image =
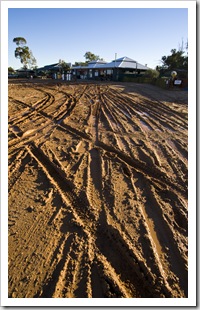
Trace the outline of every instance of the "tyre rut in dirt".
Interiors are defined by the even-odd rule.
[[[67,181],[65,173],[49,160],[49,159],[41,150],[41,149],[36,148],[33,143],[30,148],[29,146],[29,151],[40,164],[44,169],[45,167],[45,171],[57,187],[63,198],[65,198],[68,205],[73,208],[73,212],[75,210],[74,205],[76,205],[78,209],[75,212],[76,216],[80,217],[80,223],[86,223],[82,226],[84,227],[91,226],[91,219],[95,219],[93,215],[90,211],[87,204],[83,201],[80,200],[80,198],[76,197],[74,193],[74,187],[72,183],[68,180]],[[89,221],[88,225],[87,221]]]
[[[145,174],[150,178],[157,179],[164,184],[169,186],[173,188],[174,188],[174,190],[180,191],[184,194],[183,195],[185,194],[185,190],[183,190],[178,187],[171,182],[164,173],[157,168],[155,167],[150,167],[147,165],[142,164],[138,161],[135,159],[130,157],[118,150],[111,146],[109,146],[99,141],[97,146],[103,149],[108,152],[116,154],[119,158],[121,160],[126,163],[130,166],[134,168],[143,174]]]
[[[142,85],[103,83],[94,82],[60,83],[44,81],[44,83],[28,83],[10,87],[9,98],[9,271],[9,297],[16,298],[176,298],[187,297],[187,255],[188,217],[187,208],[187,105],[174,100],[172,94],[165,98],[164,90],[154,96],[150,86]],[[145,94],[150,89],[149,99]]]
[[[174,232],[174,228],[168,224],[163,215],[164,213],[160,204],[157,197],[159,197],[159,192],[158,195],[150,184],[148,180],[141,174],[137,171],[137,177],[133,177],[132,180],[133,187],[137,197],[138,197],[137,188],[143,188],[143,193],[138,195],[145,197],[146,202],[141,210],[145,220],[145,223],[150,226],[148,230],[151,234],[152,229],[151,227],[153,223],[153,234],[150,236],[157,248],[156,253],[156,258],[157,256],[159,261],[158,265],[161,271],[164,270],[163,277],[167,283],[167,276],[169,273],[169,268],[179,279],[180,283],[180,287],[184,292],[187,297],[187,273],[186,262],[180,252],[177,244],[176,244],[174,236],[176,235]],[[177,196],[171,190],[168,195],[173,197],[172,200],[176,198],[177,200]],[[163,260],[163,251],[165,252],[165,248],[169,249],[166,254],[167,254],[165,260]],[[161,260],[159,257],[159,253],[162,253]],[[134,179],[137,179],[138,181],[134,183]],[[154,233],[155,232],[156,239],[155,240]],[[172,280],[170,280],[171,285],[172,284]],[[161,196],[160,198],[161,202],[162,200]],[[167,263],[167,265],[162,265]],[[159,245],[160,251],[158,248]],[[158,242],[158,246],[156,245]]]

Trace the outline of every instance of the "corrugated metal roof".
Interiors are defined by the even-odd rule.
[[[91,61],[85,66],[73,66],[72,69],[86,69],[99,68],[103,66],[107,63],[106,61],[96,60],[95,61]]]
[[[145,66],[130,58],[125,56],[112,61],[113,62],[107,63],[104,66],[104,67],[109,69],[114,68],[134,69],[145,70],[150,69],[146,66]]]
[[[130,63],[135,62],[136,64],[136,61],[126,56],[116,59],[116,62],[132,62]],[[114,59],[113,61],[115,61]]]
[[[37,70],[50,70],[55,68],[59,68],[58,64],[59,66],[59,63],[54,63],[56,64],[47,65],[43,67],[37,68]]]
[[[108,63],[106,61],[100,60],[90,61],[87,65],[83,66],[72,66],[71,69],[95,69],[112,69],[117,68],[141,70],[148,70],[149,68],[126,56],[119,58],[112,61]],[[59,68],[60,67],[59,63],[54,63],[56,64],[47,65],[43,67],[36,69],[40,71],[45,70],[55,70]]]
[[[95,67],[104,65],[108,62],[101,60],[96,60],[94,61],[90,61],[88,64],[88,68],[95,68]]]
[[[55,70],[55,71],[61,68],[62,70],[62,65],[59,64],[61,63],[54,63],[56,64],[47,65],[43,67],[37,68],[38,71],[42,71]],[[71,63],[67,63],[68,66],[71,67]]]
[[[108,63],[104,61],[100,61],[98,60],[89,62],[87,66],[73,66],[72,69],[92,69],[94,68],[99,69],[103,68],[108,69],[118,68],[142,70],[148,70],[149,68],[128,57],[124,56],[124,57],[119,58]]]
[[[24,73],[23,72],[27,73],[30,72],[34,72],[34,70],[30,69],[29,69],[22,68],[18,69],[15,71],[20,73],[20,72]]]

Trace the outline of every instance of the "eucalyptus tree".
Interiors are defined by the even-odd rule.
[[[8,67],[8,73],[11,74],[15,72],[14,68],[10,67]]]
[[[171,49],[171,54],[169,55],[162,56],[161,61],[162,65],[157,67],[156,69],[162,73],[166,71],[180,70],[184,71],[183,70],[187,71],[188,69],[188,41],[186,44],[185,49],[184,51],[183,43],[183,41],[181,47],[180,46],[178,50],[175,49]]]
[[[17,37],[13,39],[13,42],[16,43],[17,46],[21,46],[20,45],[22,46],[26,44],[27,44],[27,42],[25,38],[21,37]]]
[[[61,70],[61,73],[66,71],[70,69],[70,67],[68,63],[67,63],[63,60],[59,59],[59,66]]]
[[[88,51],[87,51],[84,56],[86,60],[86,63],[90,61],[100,60],[104,60],[103,59],[99,57],[99,56],[92,53]]]
[[[28,67],[31,68],[35,67],[36,65],[36,61],[35,57],[34,57],[32,52],[26,44],[27,44],[27,42],[25,38],[21,37],[17,37],[13,39],[13,42],[16,43],[17,46],[14,53],[16,58],[19,59],[23,66],[23,67],[27,69]]]

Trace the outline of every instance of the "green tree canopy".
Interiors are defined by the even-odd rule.
[[[162,64],[162,66],[157,66],[157,68],[155,68],[161,72],[162,71],[183,70],[187,70],[188,68],[188,56],[182,48],[178,50],[174,49],[171,50],[171,54],[167,56],[162,56],[161,60]],[[186,48],[187,50],[187,46],[186,44]]]
[[[155,79],[159,77],[160,73],[158,70],[149,69],[145,71],[145,76],[151,78],[151,79]]]
[[[13,42],[16,43],[17,46],[22,45],[22,46],[26,44],[27,42],[25,38],[21,37],[17,37],[13,39]]]
[[[69,70],[70,67],[68,63],[67,63],[63,60],[60,59],[59,62],[59,66],[61,67],[61,71],[63,72]]]
[[[145,76],[149,77],[150,78],[158,78],[160,73],[159,72],[159,71],[151,69],[149,69],[145,71]]]
[[[29,47],[25,45],[28,42],[22,37],[17,37],[13,39],[13,42],[16,43],[17,46],[14,53],[16,58],[20,59],[20,61],[23,65],[24,68],[28,68],[28,67],[32,68],[36,66],[36,61],[35,57],[34,57],[32,52],[29,48]]]
[[[167,56],[163,56],[162,58],[163,66],[170,70],[172,70],[176,68],[183,69],[187,69],[187,63],[188,57],[186,56],[184,56],[184,51],[181,50],[177,51],[176,49],[172,49],[171,51],[171,55]]]
[[[103,59],[99,57],[99,56],[92,53],[88,51],[87,51],[84,56],[86,60],[86,64],[87,63],[91,61],[99,60],[103,60]]]
[[[8,67],[8,73],[11,74],[15,72],[15,71],[12,67]]]
[[[77,66],[84,66],[88,64],[85,62],[75,62],[74,65]]]

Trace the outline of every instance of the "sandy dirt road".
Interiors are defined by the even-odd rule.
[[[158,298],[187,297],[188,276],[187,263],[188,227],[187,204],[187,115],[187,93],[183,91],[166,91],[153,86],[140,84],[84,83],[72,84],[34,81],[26,82],[9,83],[9,197],[9,298]]]

